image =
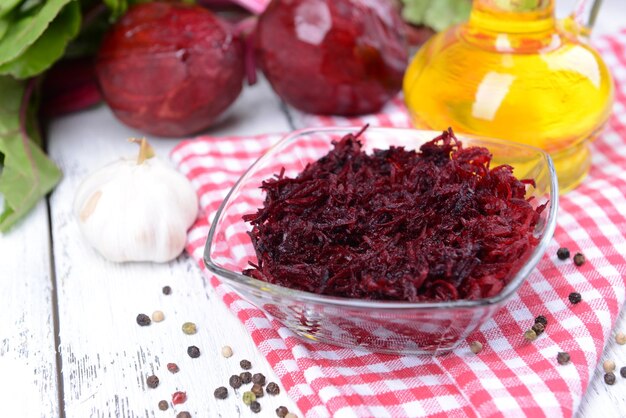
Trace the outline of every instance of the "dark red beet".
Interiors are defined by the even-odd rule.
[[[387,0],[371,0],[366,2],[359,0],[273,0],[259,19],[256,35],[257,56],[264,73],[278,95],[291,105],[305,112],[323,114],[354,115],[375,112],[401,89],[403,72],[407,64],[407,50],[404,25],[393,3]]]
[[[232,34],[230,28],[209,11],[199,6],[157,2],[136,5],[116,24],[105,37],[97,58],[97,72],[100,85],[105,99],[117,117],[126,124],[152,134],[163,136],[181,136],[191,134],[209,127],[215,120],[238,96],[242,88],[244,69],[242,45]]]
[[[534,209],[525,197],[527,181],[519,181],[512,174],[512,168],[506,165],[490,168],[491,155],[487,149],[475,147],[463,148],[450,129],[421,147],[419,152],[393,147],[368,155],[362,151],[358,136],[348,135],[334,145],[334,149],[318,161],[309,165],[294,179],[281,174],[262,183],[266,194],[264,207],[243,218],[254,226],[250,234],[259,263],[243,273],[252,277],[283,286],[321,294],[364,299],[431,301],[484,298],[496,295],[510,279],[510,272],[521,264],[537,242],[533,231],[543,207]]]

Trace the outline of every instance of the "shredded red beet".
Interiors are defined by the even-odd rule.
[[[417,301],[438,301],[485,298],[496,295],[507,283],[513,270],[521,264],[537,242],[532,232],[545,205],[534,209],[525,197],[527,184],[533,184],[532,180],[518,180],[513,176],[511,167],[506,164],[490,169],[491,153],[484,147],[463,147],[450,129],[421,147],[419,152],[398,147],[365,153],[357,134],[343,137],[326,156],[309,165],[295,178],[285,177],[283,173],[261,183],[266,195],[264,206],[256,213],[243,216],[244,220],[252,224],[251,237],[258,259],[244,274],[274,284],[321,294],[363,299]]]

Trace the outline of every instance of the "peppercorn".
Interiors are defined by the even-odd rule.
[[[616,369],[616,365],[614,361],[610,360],[605,360],[603,363],[603,368],[605,372],[612,372]]]
[[[152,313],[152,320],[155,322],[160,322],[164,320],[164,313],[161,311],[157,310]]]
[[[266,379],[264,375],[260,373],[257,373],[252,376],[252,382],[256,384],[263,385],[265,385]]]
[[[570,252],[568,248],[562,247],[557,250],[557,257],[561,260],[565,260],[569,258],[570,256]]]
[[[605,383],[609,385],[613,385],[615,383],[616,379],[616,377],[614,373],[613,372],[609,372],[604,375],[604,379]]]
[[[191,414],[187,411],[180,411],[176,416],[176,418],[191,418]]]
[[[179,368],[176,363],[168,363],[167,366],[168,371],[169,371],[173,374],[178,373],[180,369]]]
[[[143,314],[138,314],[136,318],[136,322],[141,326],[147,326],[151,324],[151,319],[147,315],[142,313]]]
[[[172,291],[171,287],[169,286],[164,286],[162,289],[162,293],[165,295],[170,295]]]
[[[560,365],[564,365],[570,362],[571,357],[570,356],[567,352],[559,352],[557,355],[557,361]]]
[[[544,332],[545,328],[543,324],[539,323],[535,323],[532,327],[531,329],[537,334],[537,336],[541,335]]]
[[[280,393],[280,389],[278,385],[274,382],[269,382],[266,388],[266,392],[270,395],[274,396],[279,394]]]
[[[581,302],[582,298],[580,293],[576,292],[571,292],[568,297],[571,304],[577,304]]]
[[[214,394],[215,398],[220,399],[226,399],[228,396],[228,391],[226,387],[222,386],[215,389]]]
[[[253,392],[249,391],[247,391],[243,393],[242,397],[243,403],[249,406],[252,402],[256,401],[256,396]]]
[[[581,253],[576,253],[574,257],[574,264],[579,267],[583,265],[586,261],[585,256]]]
[[[626,344],[626,334],[620,332],[616,334],[615,339],[616,343],[620,345],[622,345]]]
[[[547,325],[548,322],[544,315],[540,315],[535,318],[535,323],[540,323],[544,326],[544,330]]]
[[[182,326],[182,330],[185,334],[190,335],[192,335],[196,333],[197,332],[197,328],[195,323],[191,322],[185,322]]]
[[[483,348],[483,346],[481,342],[477,341],[473,341],[470,345],[470,349],[472,353],[477,354],[481,352]]]
[[[626,367],[621,367],[620,370],[620,375],[624,378],[626,378]]]
[[[276,414],[279,418],[283,418],[289,413],[288,409],[284,406],[279,406],[276,410]]]
[[[533,341],[537,339],[537,335],[535,331],[532,329],[528,329],[524,334],[524,338],[529,341]]]
[[[235,389],[237,389],[242,386],[242,379],[237,375],[232,375],[229,380],[229,385]]]
[[[252,368],[252,365],[250,361],[244,359],[240,361],[240,367],[245,370],[248,370]]]
[[[194,346],[189,346],[187,350],[188,355],[192,358],[198,358],[200,355],[200,351],[198,347]]]
[[[162,400],[158,402],[158,408],[162,411],[166,411],[169,407],[168,401]]]
[[[228,358],[229,358],[233,355],[233,351],[231,347],[229,346],[223,346],[221,352],[223,357]]]
[[[261,411],[261,407],[259,403],[260,402],[254,401],[250,403],[250,407],[251,411],[255,413],[259,413]]]
[[[263,387],[259,384],[253,384],[251,391],[255,394],[256,398],[260,398],[264,396],[264,392]]]
[[[252,380],[252,374],[249,372],[243,372],[239,375],[243,384],[249,384]]]
[[[172,396],[172,403],[175,405],[184,403],[187,399],[187,397],[186,392],[176,391],[178,392],[173,393]]]
[[[291,412],[290,412],[285,415],[285,418],[298,418],[297,415]]]
[[[159,378],[155,375],[150,375],[152,376],[148,376],[146,380],[147,386],[150,388],[154,388],[158,387],[159,383]]]

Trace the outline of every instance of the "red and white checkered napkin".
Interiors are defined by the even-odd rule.
[[[341,417],[464,416],[570,416],[577,408],[625,298],[626,256],[626,37],[625,33],[599,40],[597,44],[614,73],[616,81],[616,100],[613,116],[605,133],[593,145],[593,166],[589,176],[579,188],[563,197],[555,237],[538,267],[512,300],[467,341],[480,340],[485,350],[474,356],[465,343],[450,354],[438,357],[384,355],[301,341],[288,330],[239,297],[213,277],[208,278],[224,301],[246,326],[261,351],[275,370],[289,394],[307,417],[337,416]],[[230,187],[240,175],[278,136],[202,138],[181,143],[172,153],[172,158],[197,189],[203,211],[190,233],[187,249],[200,264],[210,220]],[[374,125],[407,120],[406,112],[397,101],[387,107],[394,112],[352,121],[348,123],[358,125],[366,120]],[[525,342],[523,334],[541,313],[548,318],[547,331],[532,343]],[[559,261],[554,254],[560,246],[583,252],[588,260],[582,267],[575,267],[571,260]],[[306,116],[302,120],[321,124],[341,124],[341,120]],[[558,365],[556,359],[558,351],[569,351],[572,361],[567,365]],[[579,291],[584,302],[574,305],[568,303],[568,293]]]

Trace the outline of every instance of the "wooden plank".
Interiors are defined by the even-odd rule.
[[[59,415],[59,402],[56,360],[50,250],[47,205],[43,199],[27,217],[6,234],[0,234],[0,386],[0,401],[3,405],[1,416],[44,417],[53,417]]]
[[[119,124],[105,107],[57,120],[50,128],[50,153],[63,169],[65,176],[51,198],[52,227],[58,290],[62,369],[66,417],[144,417],[163,416],[156,406],[161,399],[171,400],[171,394],[178,390],[187,391],[187,403],[175,407],[176,412],[187,410],[195,417],[214,416],[256,416],[241,401],[242,389],[222,402],[213,397],[214,388],[228,385],[229,376],[240,373],[239,360],[247,357],[254,365],[253,371],[265,374],[269,380],[277,380],[266,360],[260,355],[242,324],[228,310],[204,279],[193,261],[184,256],[168,264],[135,263],[122,265],[108,262],[95,253],[82,239],[71,211],[75,191],[81,180],[94,169],[123,155],[132,155],[137,150],[124,139],[141,134]],[[226,119],[210,133],[216,136],[287,131],[287,122],[267,84],[263,82],[253,88],[247,88]],[[279,396],[260,399],[266,415],[282,404],[293,410],[297,409],[284,392]],[[155,310],[163,310],[166,320],[140,328],[135,321],[137,313],[151,314]],[[165,159],[177,140],[152,141],[158,154]],[[186,321],[196,322],[199,333],[190,336],[182,333],[181,326]],[[145,377],[154,373],[161,379],[156,390],[146,387]],[[191,359],[186,352],[189,345],[197,345],[203,354],[197,359]],[[230,345],[236,353],[230,360],[220,354],[222,345]],[[179,364],[180,372],[172,375],[165,367],[170,361]],[[162,295],[161,287],[169,284],[174,292],[169,296]]]

